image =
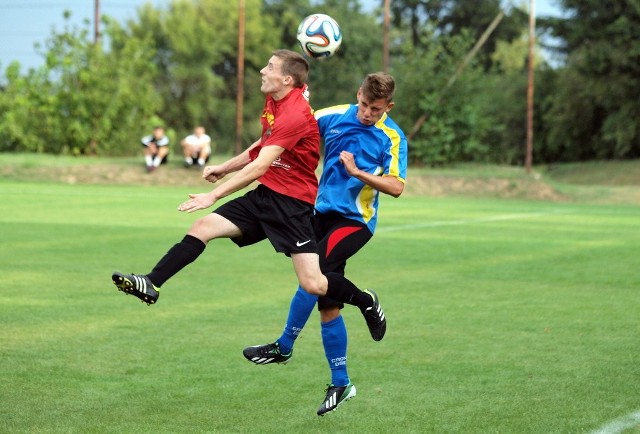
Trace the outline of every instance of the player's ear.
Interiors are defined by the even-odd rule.
[[[362,95],[362,88],[360,87],[357,92],[356,97],[358,101],[361,99]]]
[[[386,108],[385,111],[387,113],[389,113],[391,111],[395,104],[392,100],[391,102],[388,103]]]

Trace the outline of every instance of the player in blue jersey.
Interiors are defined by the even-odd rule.
[[[331,271],[344,274],[346,261],[368,242],[376,228],[380,192],[396,197],[400,196],[404,189],[407,166],[407,143],[404,133],[388,115],[394,104],[395,80],[386,73],[376,73],[366,76],[357,93],[357,104],[346,104],[318,110],[315,114],[324,143],[324,165],[315,206],[314,228],[320,255],[320,265],[323,272]],[[340,310],[344,305],[329,298],[310,295],[299,287],[292,300],[286,325],[281,336],[273,343],[245,348],[244,356],[255,364],[286,363],[291,357],[295,340],[304,326],[317,302],[321,320],[321,334],[327,360],[331,370],[331,381],[324,400],[316,414],[322,415],[337,408],[341,403],[356,395],[356,390],[347,373],[347,331]],[[382,340],[384,331],[371,335],[375,341]]]

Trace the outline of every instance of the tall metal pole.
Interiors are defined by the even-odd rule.
[[[390,45],[389,41],[390,25],[390,0],[384,0],[383,21],[383,72],[388,73],[389,69],[389,57]]]
[[[527,96],[526,143],[525,168],[527,173],[531,173],[533,145],[533,126],[534,104],[534,67],[535,57],[534,53],[535,43],[535,0],[530,0],[529,25],[528,54],[528,73]]]
[[[244,75],[245,57],[244,53],[245,43],[245,0],[239,0],[239,12],[238,35],[238,48],[237,71],[237,87],[236,110],[236,129],[235,150],[235,154],[238,155],[242,153],[243,108],[244,96]]]
[[[99,41],[100,37],[99,25],[100,21],[100,0],[95,0],[94,3],[94,42],[96,45]]]

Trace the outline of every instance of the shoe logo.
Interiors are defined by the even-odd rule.
[[[336,395],[338,395],[334,392],[327,400],[325,404],[326,404],[326,408],[328,409],[332,407],[337,405]]]
[[[310,242],[312,240],[308,240],[303,242],[297,241],[295,246],[300,247]]]

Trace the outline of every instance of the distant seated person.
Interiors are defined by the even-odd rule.
[[[205,128],[202,126],[198,126],[194,128],[194,132],[181,141],[185,162],[185,167],[192,167],[197,162],[198,167],[203,167],[209,159],[211,152],[211,138],[205,132]]]
[[[166,162],[169,151],[169,139],[165,134],[164,128],[160,126],[154,127],[152,135],[149,135],[142,138],[141,142],[144,148],[145,161],[148,172],[152,172],[162,164]]]

